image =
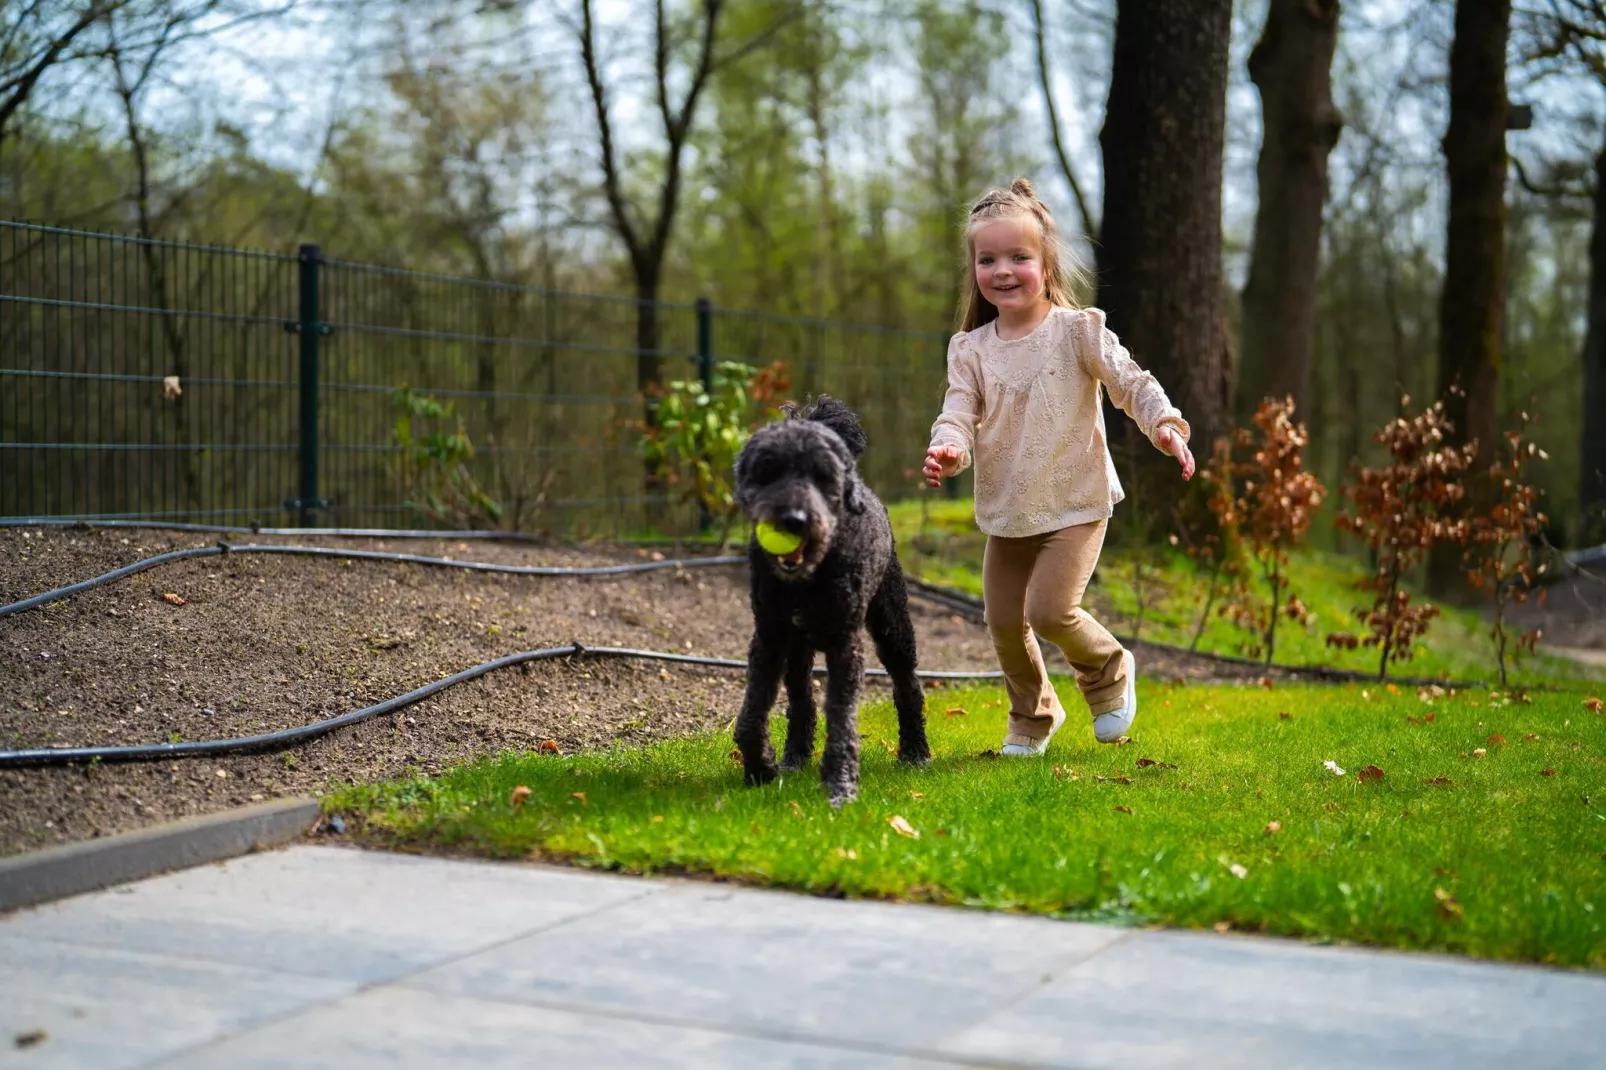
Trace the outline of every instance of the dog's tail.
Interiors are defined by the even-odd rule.
[[[832,430],[843,440],[852,455],[856,457],[862,454],[867,445],[867,436],[857,416],[845,402],[821,393],[805,408],[800,411],[793,410],[788,414],[794,417],[820,423]]]

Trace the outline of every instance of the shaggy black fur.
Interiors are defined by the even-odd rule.
[[[813,756],[816,715],[810,676],[815,651],[823,651],[828,674],[825,700],[826,738],[820,776],[833,806],[856,798],[859,775],[857,706],[864,669],[862,629],[868,629],[879,658],[891,677],[899,723],[899,759],[920,764],[929,760],[923,693],[916,674],[916,646],[905,586],[885,506],[858,476],[854,460],[867,441],[856,415],[841,401],[822,395],[813,404],[753,433],[736,462],[736,500],[750,518],[805,537],[801,550],[781,558],[764,551],[754,538],[749,547],[754,634],[750,646],[746,695],[734,730],[749,784],[767,783],[782,769],[797,769]],[[784,753],[777,767],[767,721],[784,675],[788,700],[788,727]]]

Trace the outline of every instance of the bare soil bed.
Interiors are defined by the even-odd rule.
[[[114,745],[236,737],[295,726],[387,699],[480,662],[518,651],[580,642],[743,658],[749,634],[745,567],[720,567],[598,578],[507,576],[411,564],[239,554],[172,563],[42,608],[0,619],[0,749],[61,745]],[[42,769],[0,770],[0,856],[290,794],[316,793],[330,785],[433,771],[480,754],[554,741],[564,751],[680,735],[727,726],[740,703],[742,673],[635,661],[548,661],[487,675],[393,715],[377,718],[278,754]],[[155,554],[216,541],[202,534],[151,530],[0,529],[0,605],[93,576]],[[629,548],[429,539],[310,539],[231,535],[237,543],[296,542],[520,564],[590,566],[643,560],[655,551]],[[913,607],[923,669],[993,669],[986,630],[951,611],[916,600]],[[1144,674],[1202,680],[1246,673],[1206,660],[1150,647],[1144,653]]]

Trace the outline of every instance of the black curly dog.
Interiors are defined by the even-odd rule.
[[[823,651],[828,673],[826,691],[826,740],[820,776],[834,807],[856,798],[859,778],[858,698],[865,667],[861,629],[867,628],[892,683],[899,724],[899,760],[916,763],[929,761],[922,688],[916,675],[916,641],[908,611],[906,589],[885,505],[859,478],[854,461],[867,445],[858,417],[841,401],[822,395],[806,410],[788,406],[786,418],[757,430],[748,440],[735,465],[737,503],[750,518],[804,538],[797,550],[779,557],[763,550],[755,538],[749,546],[754,633],[750,646],[746,695],[734,730],[749,785],[770,782],[781,769],[798,769],[813,756],[816,720],[811,675],[815,651]],[[788,699],[786,749],[777,767],[767,722],[784,674]]]

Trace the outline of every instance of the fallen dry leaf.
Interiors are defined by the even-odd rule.
[[[539,752],[560,753],[558,744],[554,740],[548,739],[542,741],[537,748]]]
[[[1369,765],[1357,772],[1357,780],[1361,782],[1372,782],[1384,780],[1386,775],[1379,767],[1374,765]]]
[[[1269,690],[1274,689],[1274,683],[1272,679],[1268,677],[1262,677],[1258,682],[1260,687]]]
[[[182,606],[186,605],[186,599],[174,592],[166,592],[163,596],[163,600],[172,605],[177,606]]]
[[[1118,775],[1107,777],[1099,775],[1095,775],[1095,782],[1109,782],[1128,785],[1134,783],[1130,777]]]
[[[1123,735],[1115,740],[1112,745],[1117,746],[1125,746],[1130,744],[1134,741],[1130,737]],[[1209,710],[1208,705],[1204,709]]]
[[[162,383],[163,395],[164,400],[172,401],[178,399],[183,393],[180,376],[172,375],[163,377]]]
[[[1399,687],[1393,683],[1388,683],[1386,686],[1386,690],[1393,695],[1398,695],[1400,691]]]
[[[799,817],[803,816],[802,810],[798,802],[794,800],[789,802],[790,808],[794,815]]]
[[[1336,761],[1328,760],[1323,763],[1324,767],[1337,776],[1345,776],[1345,770],[1338,766]]]
[[[1436,719],[1436,713],[1428,713],[1423,719],[1424,723],[1434,722]]]
[[[1450,778],[1441,776],[1433,778],[1424,778],[1423,783],[1430,786],[1441,787],[1450,787],[1454,785],[1454,781]]]
[[[571,793],[571,798],[575,799],[583,806],[587,805],[587,797],[585,792],[581,791]]]
[[[892,829],[900,835],[912,839],[918,839],[921,835],[902,815],[894,815],[888,818],[888,822]]]
[[[1240,863],[1234,863],[1229,866],[1229,871],[1236,877],[1241,880],[1246,878],[1248,874],[1248,869]]]
[[[1278,716],[1279,720],[1288,720],[1292,719],[1292,714],[1287,711],[1279,711]]]
[[[1173,770],[1177,768],[1175,763],[1160,761],[1148,758],[1139,758],[1135,764],[1139,768],[1157,767],[1163,769],[1168,769]]]
[[[1449,920],[1461,920],[1464,916],[1464,909],[1457,901],[1452,894],[1439,887],[1435,887],[1434,893],[1440,915]]]
[[[946,717],[966,716],[967,712],[963,707],[956,706],[947,708],[944,712]]]
[[[741,752],[739,749],[733,749],[729,755],[730,759],[737,765],[742,765],[744,764]]]
[[[1489,747],[1496,747],[1505,745],[1507,741],[1503,735],[1496,733],[1490,735],[1486,742]]]
[[[1133,812],[1130,806],[1122,805],[1114,806],[1114,811],[1127,814],[1132,814]]]
[[[653,815],[650,819],[650,823],[656,824],[664,822],[664,817],[661,815]]]
[[[1556,770],[1552,768],[1547,768],[1541,771],[1541,775],[1548,777],[1554,777],[1556,774]]]
[[[1591,697],[1583,701],[1583,705],[1586,710],[1599,714],[1606,712],[1606,703],[1599,697]]]
[[[525,803],[532,792],[528,786],[521,785],[516,787],[511,791],[510,801],[512,806],[516,809],[521,808]]]
[[[1524,741],[1530,742],[1537,741],[1539,738],[1538,734],[1534,733],[1527,733],[1524,737]]]
[[[1281,831],[1282,825],[1280,821],[1272,820],[1265,825],[1264,833],[1267,835],[1274,835]]]
[[[1479,747],[1481,748],[1475,748],[1471,755],[1476,758],[1483,758],[1487,753],[1487,749]]]

